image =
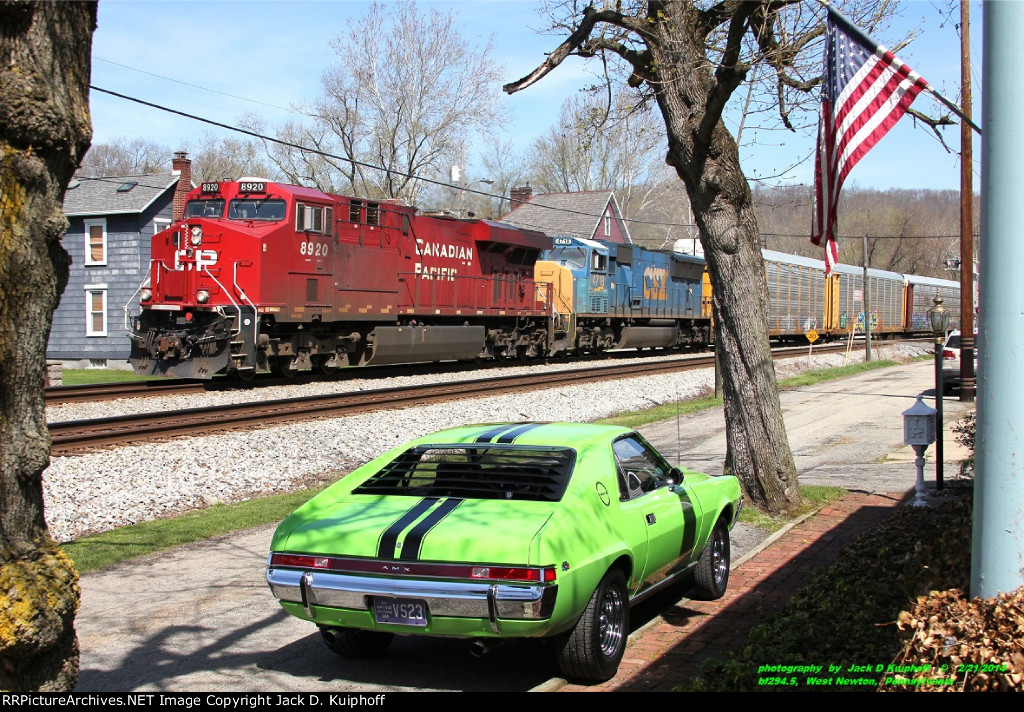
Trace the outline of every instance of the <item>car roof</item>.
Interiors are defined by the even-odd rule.
[[[595,444],[610,442],[616,438],[632,432],[630,429],[616,426],[581,423],[508,422],[466,425],[440,431],[413,441],[417,444],[495,443],[522,446],[570,447],[578,451]]]

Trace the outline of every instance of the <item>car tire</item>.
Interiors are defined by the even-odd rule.
[[[394,639],[394,634],[375,631],[329,627],[321,627],[320,631],[326,645],[335,654],[345,658],[362,659],[376,657],[384,653]]]
[[[714,600],[722,597],[726,590],[729,578],[730,560],[730,543],[728,527],[724,517],[718,520],[698,561],[694,575],[695,588],[699,598],[706,600]]]
[[[629,603],[625,577],[620,569],[614,568],[607,573],[593,594],[584,612],[574,628],[558,637],[556,644],[559,668],[565,677],[597,682],[605,681],[614,676],[624,654],[629,631]]]

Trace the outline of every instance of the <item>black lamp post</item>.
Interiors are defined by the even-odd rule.
[[[927,311],[931,328],[935,341],[935,411],[936,475],[936,489],[943,490],[943,396],[944,386],[943,382],[942,351],[950,318],[943,306],[943,299],[937,295],[934,299],[934,307]]]

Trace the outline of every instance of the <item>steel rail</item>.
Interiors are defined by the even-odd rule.
[[[625,378],[645,376],[714,366],[714,355],[692,357],[661,360],[648,363],[588,367],[533,374],[455,381],[434,385],[406,386],[333,394],[185,409],[172,412],[138,414],[98,419],[56,422],[48,424],[52,441],[51,453],[56,456],[82,453],[97,448],[163,440],[179,436],[195,436],[262,426],[270,424],[324,418],[336,418],[370,411],[395,409],[424,404]],[[776,358],[790,358],[804,356],[803,347],[785,352],[776,352]],[[841,346],[818,347],[818,353],[845,349]]]
[[[248,403],[179,410],[171,413],[151,413],[91,420],[67,421],[49,424],[53,455],[66,455],[104,446],[131,444],[183,435],[199,435],[277,423],[329,417],[340,417],[369,411],[402,408],[414,405],[563,386],[567,385],[656,374],[712,366],[714,361],[713,355],[655,363],[598,367],[475,380],[450,382],[439,385],[409,386],[327,395],[310,396],[265,402]]]

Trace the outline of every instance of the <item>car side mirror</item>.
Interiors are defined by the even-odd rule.
[[[681,484],[684,479],[684,475],[682,470],[678,467],[672,467],[668,475],[668,484],[673,485]]]

